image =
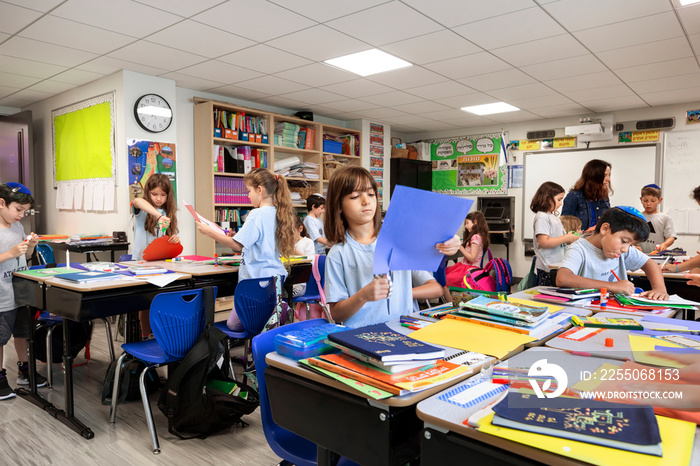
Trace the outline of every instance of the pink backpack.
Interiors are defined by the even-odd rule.
[[[307,283],[307,288],[304,296],[309,296],[314,294],[314,290],[318,295],[318,299],[319,303],[311,302],[299,302],[294,311],[294,315],[295,321],[300,321],[310,319],[323,318],[333,323],[326,305],[326,298],[322,283],[320,267],[325,267],[325,256],[315,255],[312,270],[312,276],[313,280],[310,279]],[[316,285],[316,290],[311,289]]]

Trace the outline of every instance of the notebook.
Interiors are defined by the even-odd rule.
[[[82,272],[58,274],[54,277],[70,281],[76,283],[88,283],[101,281],[121,279],[124,276],[119,274],[110,272],[90,271],[86,272]]]

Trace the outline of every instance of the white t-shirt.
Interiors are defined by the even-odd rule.
[[[654,251],[657,244],[661,244],[667,239],[671,237],[676,237],[675,231],[671,217],[663,213],[659,212],[654,214],[644,214],[650,229],[650,234],[648,240],[639,244],[643,252],[648,253]]]
[[[301,255],[308,256],[312,256],[315,254],[315,250],[314,241],[307,237],[301,237],[301,239],[295,243],[295,249],[299,251]]]
[[[610,259],[604,256],[602,249],[596,247],[586,238],[582,238],[572,244],[567,253],[562,266],[570,270],[575,274],[582,277],[598,280],[612,282],[617,281],[612,272],[613,270],[621,280],[627,280],[627,270],[633,271],[642,267],[649,259],[644,253],[633,247],[629,247],[627,253],[623,254],[617,259]]]
[[[542,248],[538,243],[537,235],[546,235],[552,238],[564,236],[566,232],[559,217],[551,213],[539,212],[534,216],[533,229],[534,234],[533,239],[533,248],[537,258],[536,265],[537,269],[549,272],[551,264],[563,262],[566,253],[566,242],[554,248]]]

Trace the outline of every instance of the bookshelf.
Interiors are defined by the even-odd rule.
[[[308,165],[302,170],[318,173],[317,179],[304,176],[304,172],[285,175],[291,188],[303,185],[309,188],[305,190],[321,194],[327,190],[327,181],[324,177],[324,161],[330,159],[345,164],[349,163],[360,165],[360,151],[361,131],[328,125],[284,115],[208,100],[196,98],[194,107],[195,209],[204,217],[220,223],[226,217],[232,222],[231,227],[236,228],[238,218],[253,207],[248,201],[242,173],[231,173],[239,168],[230,154],[250,153],[252,166],[254,166],[255,152],[259,155],[261,165],[274,170],[294,162],[294,166],[302,164]],[[217,116],[223,112],[227,115],[243,115],[254,120],[253,128],[259,130],[247,135],[247,141],[241,139],[241,135],[223,130],[214,133],[221,120]],[[222,253],[226,250],[204,235],[196,234],[196,252],[200,255],[211,256],[215,253]],[[326,143],[326,149],[337,150],[345,153],[325,152],[323,137],[356,141],[356,145],[344,144],[340,149],[337,143],[333,149]],[[294,203],[300,214],[306,214],[305,205]],[[296,146],[302,138],[304,142],[304,149]],[[219,153],[224,162],[219,164]]]

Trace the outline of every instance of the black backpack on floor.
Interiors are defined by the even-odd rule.
[[[214,326],[214,293],[212,288],[204,288],[204,296],[206,311],[206,326],[198,340],[182,361],[170,376],[159,398],[158,406],[168,419],[168,431],[182,439],[191,438],[203,438],[208,435],[227,428],[237,423],[242,423],[241,419],[242,415],[251,414],[259,405],[259,399],[255,390],[224,375],[221,367],[228,367],[228,355],[226,351],[226,335]],[[241,392],[236,395],[218,390],[207,385],[213,385],[212,380],[219,386],[236,383]]]
[[[63,323],[54,325],[52,332],[52,355],[53,363],[58,363],[63,361],[63,325],[69,325],[71,342],[69,344],[71,357],[75,359],[91,338],[92,324],[90,321],[80,322],[75,322],[64,318]],[[34,340],[35,358],[40,361],[47,362],[48,355],[47,354],[46,338],[48,331],[48,326],[39,323],[35,331]]]
[[[138,359],[125,359],[122,363],[122,367],[120,371],[121,381],[119,389],[118,403],[125,401],[132,401],[141,399],[139,384],[140,374],[146,366],[144,362]],[[103,383],[102,404],[110,405],[113,389],[115,370],[119,358],[111,362],[107,369]],[[151,370],[146,375],[145,383],[147,394],[153,393],[159,389],[161,385],[160,377],[155,370]]]

